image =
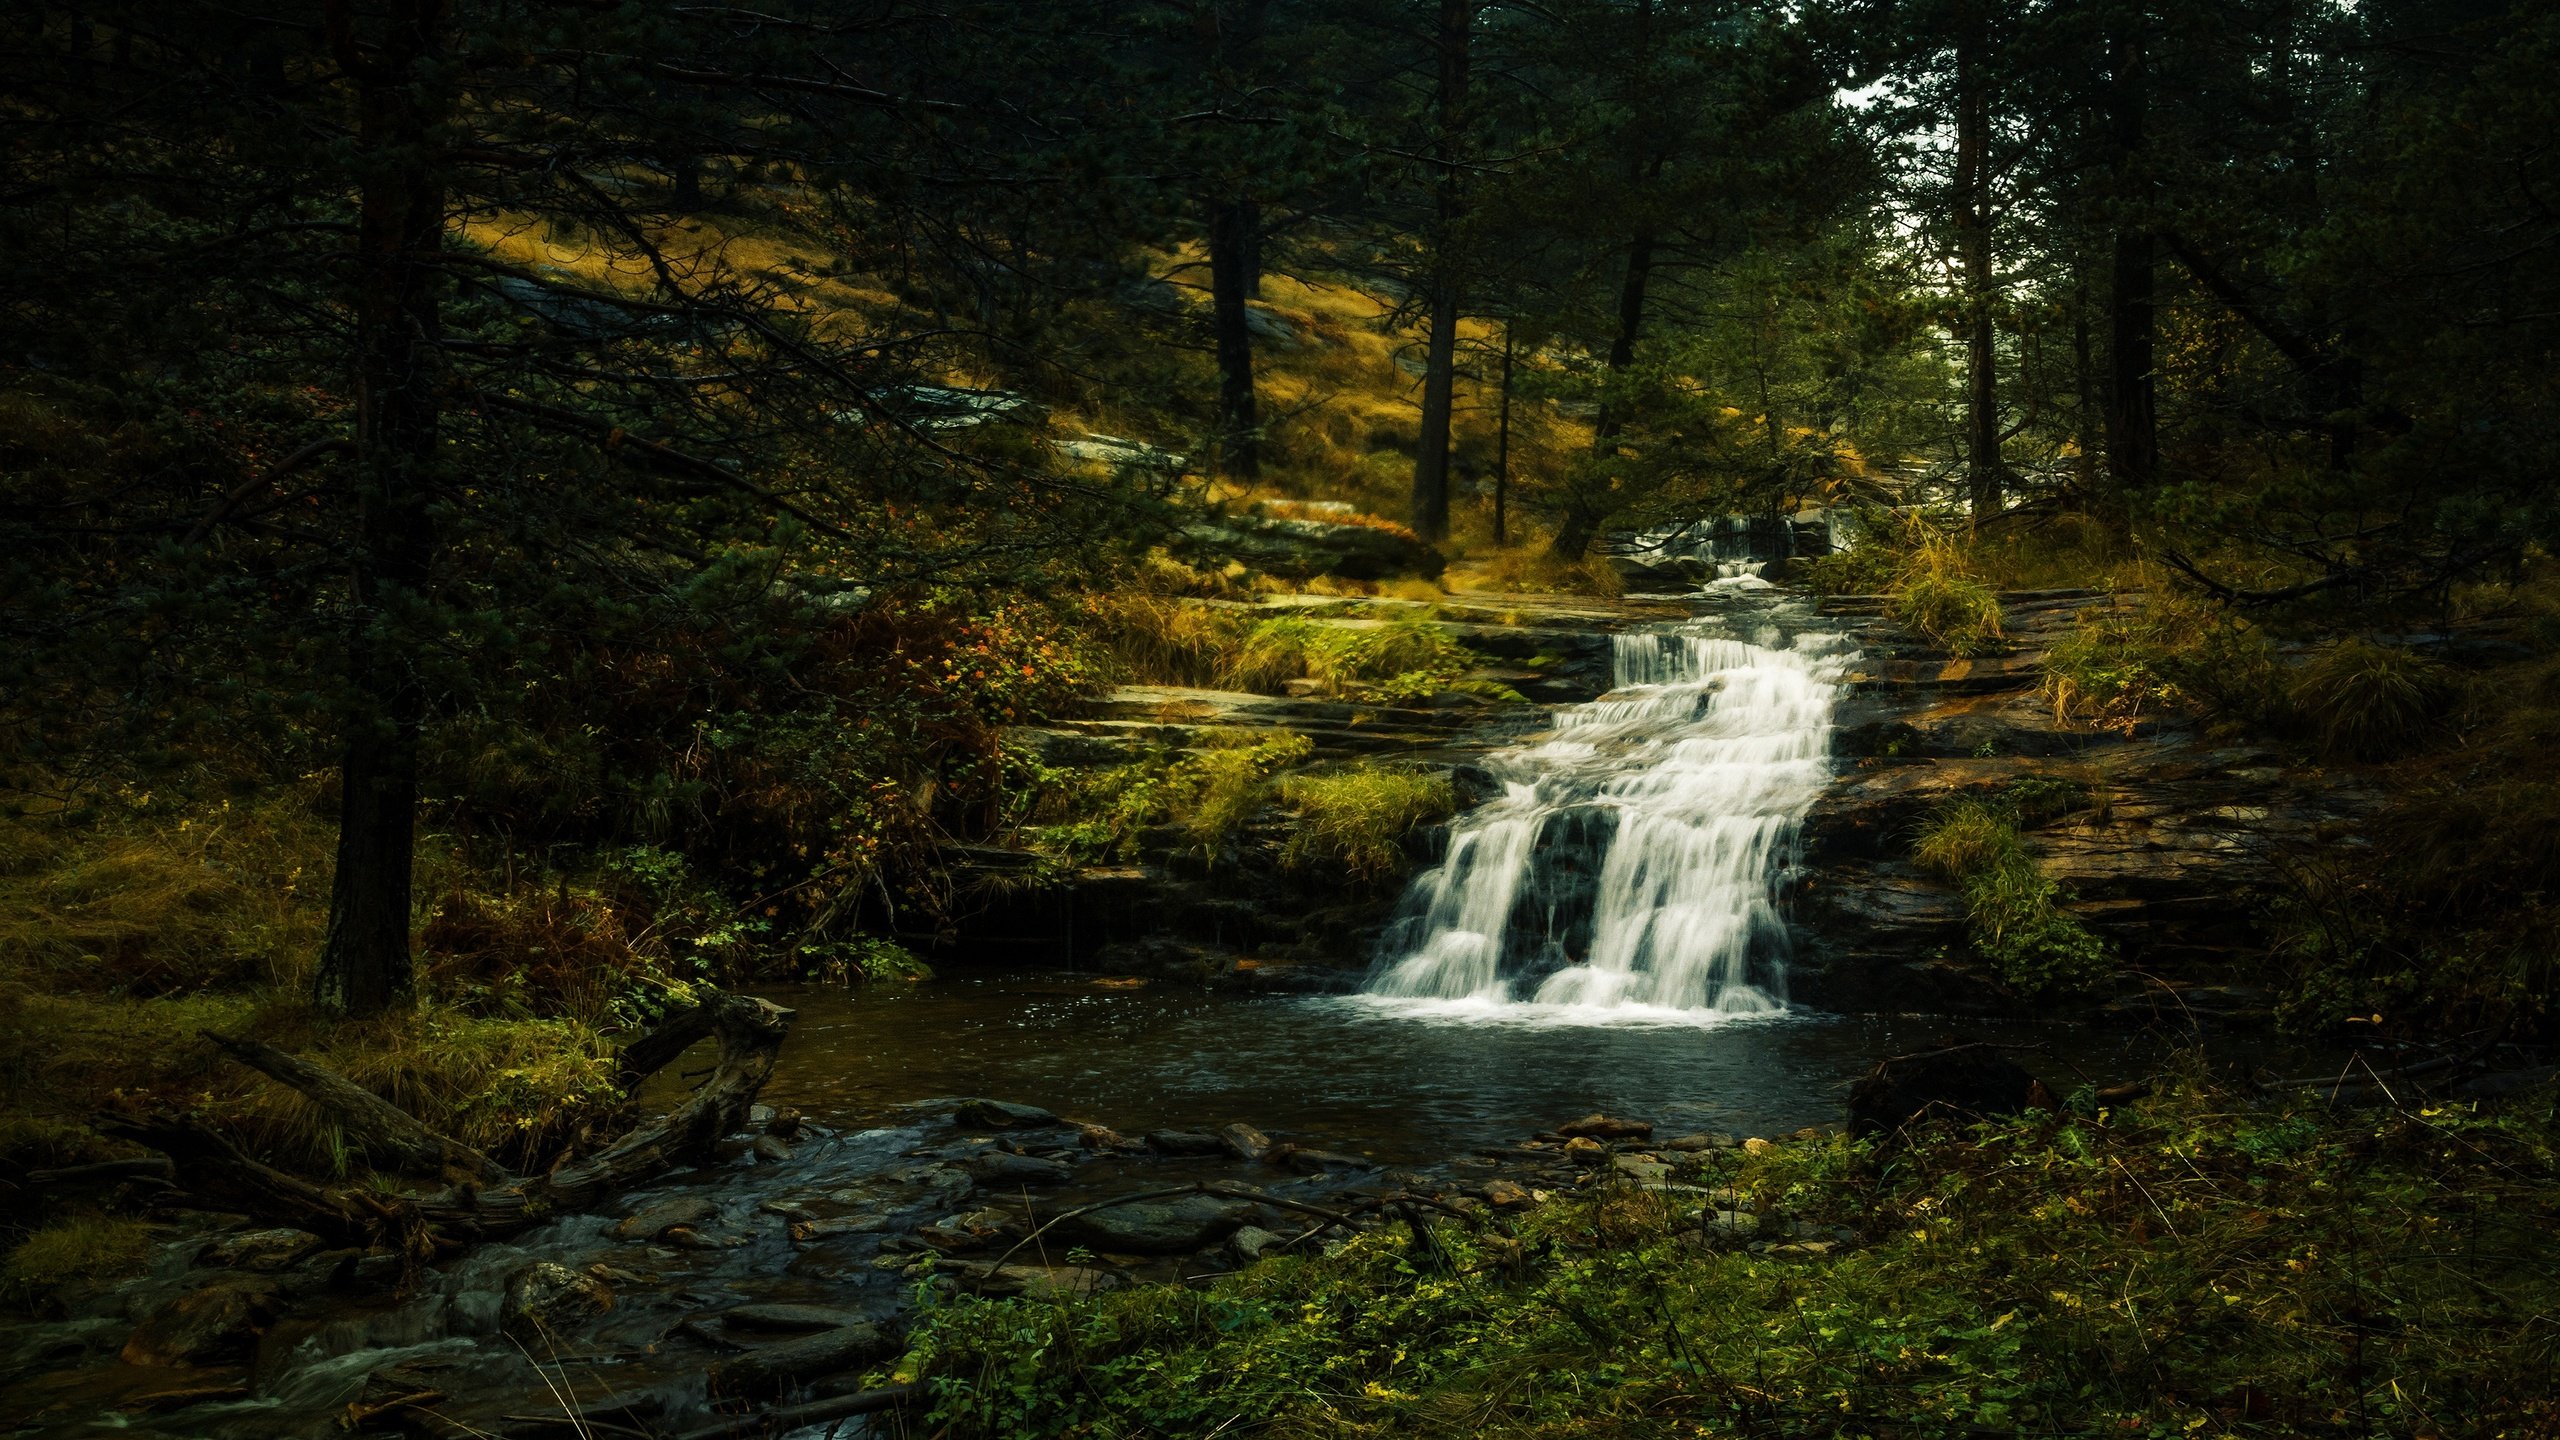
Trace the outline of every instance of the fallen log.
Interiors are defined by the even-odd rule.
[[[503,1183],[516,1177],[477,1149],[431,1131],[405,1111],[324,1068],[259,1041],[206,1031],[203,1036],[232,1058],[303,1094],[335,1120],[350,1147],[401,1168],[436,1173],[455,1170],[481,1183]]]
[[[710,1077],[675,1107],[591,1155],[570,1158],[538,1176],[513,1176],[463,1144],[434,1133],[388,1102],[356,1103],[344,1093],[359,1088],[324,1069],[248,1041],[225,1044],[225,1051],[311,1097],[336,1115],[358,1117],[368,1139],[413,1156],[432,1156],[467,1176],[444,1190],[418,1195],[354,1186],[323,1186],[258,1161],[194,1115],[100,1116],[99,1128],[168,1155],[186,1200],[306,1228],[336,1241],[400,1250],[418,1260],[481,1239],[512,1234],[566,1211],[589,1209],[608,1196],[675,1168],[708,1160],[717,1140],[742,1128],[787,1033],[793,1012],[758,998],[718,994],[670,1019],[677,1033],[708,1034],[719,1042],[719,1059]],[[660,1067],[685,1047],[658,1042],[647,1052]]]

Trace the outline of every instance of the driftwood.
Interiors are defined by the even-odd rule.
[[[563,1212],[590,1208],[606,1197],[676,1167],[706,1160],[719,1139],[741,1128],[774,1063],[793,1012],[760,999],[718,994],[677,1013],[633,1045],[660,1068],[703,1034],[717,1038],[720,1058],[712,1075],[677,1106],[591,1155],[569,1158],[541,1176],[515,1176],[470,1147],[428,1130],[413,1117],[322,1068],[255,1042],[215,1038],[226,1052],[306,1095],[337,1118],[358,1148],[461,1174],[461,1181],[433,1194],[412,1195],[356,1186],[324,1186],[284,1172],[253,1158],[195,1116],[163,1112],[145,1117],[101,1116],[100,1128],[168,1155],[182,1190],[196,1203],[298,1226],[338,1242],[399,1248],[419,1258],[472,1241],[515,1233]],[[682,1046],[660,1035],[687,1036]]]

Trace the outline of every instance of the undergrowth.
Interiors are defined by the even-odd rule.
[[[1689,1181],[1730,1188],[1764,1228],[1791,1218],[1853,1229],[1846,1253],[1759,1253],[1713,1246],[1695,1229],[1696,1197],[1611,1186],[1470,1226],[1431,1216],[1427,1246],[1401,1225],[1362,1234],[1328,1255],[1274,1260],[1201,1288],[1147,1287],[1078,1300],[926,1298],[895,1376],[922,1382],[932,1399],[921,1429],[963,1440],[1126,1434],[1221,1434],[1351,1440],[1612,1440],[1668,1436],[1949,1438],[2023,1434],[2182,1437],[2549,1435],[2560,1426],[2560,1333],[2540,1320],[2560,1306],[2560,1250],[2546,1218],[2560,1207],[2560,1129],[2548,1094],[2500,1113],[2465,1107],[2363,1114],[2269,1104],[2188,1081],[2137,1108],[2101,1110],[2083,1088],[2061,1114],[1922,1136],[1888,1156],[1848,1139],[1787,1142],[1761,1153],[1711,1152]]]
[[[1153,830],[1170,829],[1197,853],[1213,860],[1253,814],[1271,801],[1271,777],[1306,758],[1313,745],[1303,734],[1213,728],[1199,734],[1201,748],[1186,754],[1166,750],[1123,765],[1091,772],[1051,771],[1024,836],[1035,849],[1075,861],[1135,859]]]
[[[1961,887],[1966,905],[1968,939],[2010,988],[2031,997],[2085,991],[2105,975],[2110,961],[2108,946],[2079,920],[2059,908],[2060,887],[2039,869],[2021,831],[2021,807],[2045,798],[2042,789],[2026,797],[1958,801],[1942,809],[1921,832],[1914,846],[1914,858],[1923,868]]]

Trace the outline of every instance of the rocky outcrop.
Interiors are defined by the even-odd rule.
[[[2246,967],[2264,948],[2258,919],[2291,858],[2340,842],[2379,798],[2363,786],[2264,746],[2220,741],[2181,716],[2147,720],[2126,730],[2097,730],[2060,721],[2039,691],[2044,650],[2105,596],[2081,590],[2004,595],[2009,648],[1996,656],[1950,660],[1883,618],[1877,601],[1852,597],[1823,603],[1851,627],[1865,657],[1841,706],[1835,740],[1840,775],[1807,818],[1794,910],[1805,937],[1790,979],[1795,999],[1829,1009],[1995,1011],[2016,1005],[1967,954],[1962,898],[1909,861],[1915,835],[1937,809],[1960,798],[1997,798],[2031,782],[2044,800],[2023,818],[2038,865],[2063,889],[2065,907],[2117,948],[2126,980],[2109,1003],[2236,1019],[2264,1010]]]

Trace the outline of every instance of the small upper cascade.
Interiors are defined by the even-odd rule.
[[[1748,641],[1696,625],[1615,635],[1615,689],[1597,701],[1559,710],[1553,730],[1537,742],[1486,757],[1506,792],[1459,821],[1442,864],[1413,881],[1365,993],[1377,1004],[1596,1020],[1765,1014],[1785,1009],[1788,931],[1777,901],[1804,816],[1828,778],[1833,702],[1848,653],[1839,635],[1765,628]]]

